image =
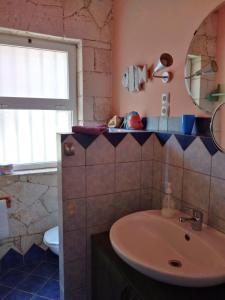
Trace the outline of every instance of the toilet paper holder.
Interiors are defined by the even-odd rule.
[[[11,202],[12,200],[11,196],[7,195],[3,196],[0,196],[0,202],[2,200],[6,200],[7,209],[8,208],[12,207],[11,206]]]

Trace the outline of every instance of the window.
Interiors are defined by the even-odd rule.
[[[72,120],[74,114],[76,94],[76,46],[64,43],[55,42],[47,40],[1,35],[0,38],[0,145],[0,164],[14,163],[16,169],[24,169],[46,167],[52,166],[56,164],[56,132],[62,132],[71,131]]]

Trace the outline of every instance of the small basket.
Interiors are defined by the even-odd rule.
[[[9,164],[5,165],[0,165],[0,175],[9,175],[13,174],[13,164]]]

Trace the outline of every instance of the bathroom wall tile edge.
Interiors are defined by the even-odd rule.
[[[62,232],[61,241],[64,246],[60,264],[60,280],[68,283],[64,288],[64,295],[73,295],[75,299],[79,293],[79,288],[71,289],[77,274],[69,276],[66,271],[73,263],[79,270],[81,266],[79,261],[86,262],[86,285],[82,288],[87,297],[91,294],[90,282],[90,235],[109,230],[111,225],[122,216],[137,211],[151,209],[160,209],[165,189],[165,181],[172,181],[173,193],[178,208],[187,207],[197,207],[204,211],[204,222],[225,233],[225,204],[222,196],[225,184],[225,154],[216,150],[211,137],[203,136],[186,135],[176,132],[160,132],[156,130],[136,131],[115,131],[96,136],[79,135],[79,139],[75,133],[58,135],[60,153],[58,176],[62,178],[62,184],[66,183],[66,192],[64,187],[60,197],[60,215],[70,216],[68,220],[62,219],[60,224]],[[65,143],[74,141],[75,156],[66,156],[63,151]],[[65,164],[67,160],[71,160],[71,165]],[[85,141],[87,139],[83,146],[81,141]],[[85,151],[85,155],[80,154]],[[78,211],[83,211],[82,215]]]
[[[135,140],[140,144],[140,146],[144,145],[147,140],[149,139],[152,134],[155,134],[159,141],[163,147],[171,137],[171,136],[175,136],[178,142],[183,150],[184,151],[190,146],[195,139],[200,139],[205,147],[212,156],[218,152],[217,148],[213,141],[212,137],[205,136],[191,135],[187,135],[180,133],[174,133],[154,131],[148,131],[132,132],[129,130],[126,132],[108,132],[103,134],[106,139],[116,148],[124,138],[128,134],[132,135]],[[72,137],[86,150],[99,136],[72,133],[70,134],[62,134],[61,137],[62,144],[68,137]]]

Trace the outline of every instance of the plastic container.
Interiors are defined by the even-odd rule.
[[[191,134],[192,132],[195,121],[195,115],[185,115],[185,113],[182,117],[182,132],[185,134]]]
[[[168,182],[167,185],[164,198],[163,199],[162,204],[161,215],[166,218],[170,218],[174,217],[175,213],[176,213],[175,206],[175,202],[172,196],[172,187],[170,182]]]

